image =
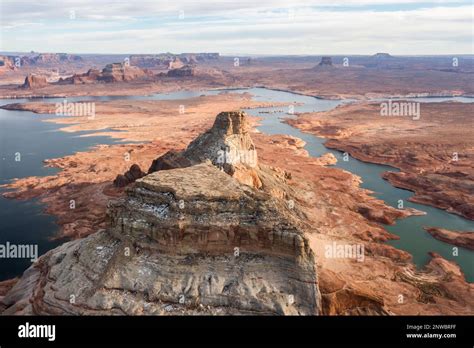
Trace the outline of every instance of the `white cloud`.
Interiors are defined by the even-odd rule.
[[[83,53],[146,53],[192,51],[218,51],[222,53],[281,54],[371,54],[377,51],[387,50],[394,54],[426,54],[473,53],[472,40],[472,4],[458,1],[399,0],[293,1],[272,0],[248,1],[142,1],[138,3],[127,1],[105,1],[98,3],[90,0],[82,1],[75,0],[61,1],[46,0],[39,3],[20,1],[5,1],[2,8],[4,28],[3,50],[20,51],[63,51]],[[75,10],[76,20],[69,20],[70,9]],[[180,21],[177,14],[184,9],[185,19]],[[289,17],[287,11],[290,7],[294,16]],[[403,8],[400,4],[411,5],[415,7]],[[381,8],[373,5],[390,5]]]

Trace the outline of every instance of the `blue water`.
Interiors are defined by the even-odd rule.
[[[396,225],[384,227],[401,238],[389,243],[412,254],[414,263],[422,267],[429,260],[428,251],[435,251],[448,259],[456,261],[460,265],[469,281],[474,281],[474,252],[459,247],[459,256],[453,256],[453,246],[434,239],[424,230],[422,226],[434,226],[463,231],[474,230],[474,222],[436,208],[409,202],[411,192],[396,188],[380,177],[384,171],[397,171],[397,168],[363,162],[350,157],[348,162],[343,160],[341,152],[324,147],[325,139],[305,133],[282,122],[282,118],[290,117],[287,106],[269,108],[249,109],[244,111],[262,118],[259,130],[267,134],[288,134],[302,139],[307,143],[305,147],[311,156],[317,157],[329,152],[335,155],[338,161],[335,166],[351,172],[361,177],[363,181],[361,186],[375,192],[374,196],[397,208],[398,200],[403,200],[405,208],[410,207],[426,212],[426,216],[414,216],[397,221]],[[68,133],[57,131],[62,126],[41,121],[54,115],[42,115],[21,111],[9,111],[0,109],[0,184],[5,183],[14,178],[55,174],[56,169],[43,167],[43,159],[61,157],[85,150],[97,144],[111,144],[118,141],[108,137],[100,136],[79,137],[80,133]],[[39,244],[40,254],[58,245],[60,241],[52,242],[48,239],[57,233],[58,229],[53,216],[41,214],[43,207],[35,200],[26,201],[8,200],[0,197],[0,243]],[[349,100],[327,100],[285,92],[260,88],[201,91],[184,91],[146,96],[101,96],[73,97],[67,98],[67,102],[84,101],[145,100],[177,100],[228,92],[235,93],[251,93],[256,101],[269,102],[282,102],[293,106],[295,113],[328,111],[344,103],[353,102]],[[0,280],[7,279],[22,273],[30,264],[28,260],[8,260],[1,259]],[[421,102],[439,102],[449,100],[464,102],[473,102],[472,98],[415,98],[411,99]],[[0,100],[0,105],[30,101],[29,99]],[[44,102],[62,102],[64,98],[44,98]],[[14,162],[15,151],[21,153],[21,162]],[[270,115],[259,111],[273,111]]]

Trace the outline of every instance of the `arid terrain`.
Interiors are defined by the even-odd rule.
[[[52,115],[47,121],[61,125],[62,132],[94,131],[93,135],[105,135],[124,140],[124,144],[102,145],[61,158],[45,159],[45,165],[61,169],[56,175],[13,179],[5,196],[11,199],[39,198],[48,213],[58,217],[59,236],[73,240],[45,254],[17,281],[4,281],[0,289],[1,309],[7,314],[215,314],[436,315],[468,315],[474,313],[474,285],[467,282],[458,264],[432,252],[430,262],[420,270],[411,261],[411,255],[384,242],[398,238],[382,226],[421,212],[409,209],[401,210],[389,206],[361,187],[359,176],[331,166],[337,160],[327,153],[318,158],[309,157],[302,140],[286,135],[264,135],[256,129],[260,119],[240,113],[238,109],[288,105],[282,102],[266,103],[254,101],[249,94],[235,94],[229,91],[212,96],[203,96],[181,100],[116,100],[95,102],[95,116],[55,116],[55,105],[41,101],[12,102],[3,108]],[[380,104],[366,99],[389,96],[473,96],[472,58],[462,58],[460,68],[450,68],[450,58],[410,59],[378,57],[353,58],[348,68],[340,63],[344,57],[334,57],[331,64],[320,58],[241,58],[237,67],[233,57],[203,56],[199,58],[179,57],[160,59],[133,58],[139,68],[151,71],[126,80],[127,69],[118,67],[110,80],[102,64],[97,73],[87,73],[92,66],[86,57],[78,64],[64,63],[64,77],[77,82],[38,81],[22,86],[30,73],[41,73],[50,66],[8,70],[0,87],[0,98],[47,97],[102,96],[148,95],[152,93],[230,87],[262,86],[326,98],[352,98],[360,101],[325,112],[302,114],[285,121],[300,130],[327,138],[326,147],[342,150],[363,161],[390,165],[401,169],[384,177],[395,186],[414,191],[413,201],[437,207],[474,220],[474,155],[472,105],[452,102],[422,104],[419,120],[380,116]],[[227,167],[219,164],[213,150],[233,146],[240,155],[255,150],[259,164],[251,165],[242,161]],[[363,246],[363,262],[354,258],[327,257],[327,247],[334,244]],[[117,176],[123,175],[136,163],[144,176],[121,185],[113,185]],[[473,244],[444,232],[433,232],[440,240],[457,245]],[[133,251],[124,259],[123,248]],[[236,246],[243,257],[235,257]],[[164,286],[155,289],[154,280]]]
[[[471,118],[474,110],[473,105],[453,102],[444,103],[423,103],[420,107],[420,118],[415,120],[411,117],[403,116],[381,116],[381,103],[362,103],[338,108],[328,113],[305,114],[287,122],[305,131],[328,138],[325,146],[347,152],[352,156],[367,162],[387,164],[400,169],[402,171],[386,173],[385,178],[395,186],[416,192],[411,201],[435,206],[463,216],[469,219],[474,220],[474,138],[474,124]]]

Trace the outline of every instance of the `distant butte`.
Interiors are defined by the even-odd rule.
[[[44,76],[37,75],[33,74],[28,74],[28,75],[25,79],[24,84],[20,86],[20,88],[27,89],[32,89],[44,87],[49,85],[49,84],[46,77]]]
[[[327,56],[323,56],[321,59],[320,64],[319,62],[318,66],[331,66],[333,65],[332,58],[332,57]]]
[[[147,71],[140,68],[120,63],[112,63],[107,65],[100,71],[96,69],[90,69],[86,74],[75,74],[72,76],[58,81],[58,84],[83,84],[101,82],[109,83],[125,81],[125,82],[134,80],[145,77],[151,74]]]

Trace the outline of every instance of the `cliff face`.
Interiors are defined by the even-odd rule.
[[[262,184],[257,172],[258,166],[257,154],[252,140],[249,133],[249,126],[246,119],[246,114],[242,112],[222,112],[217,116],[213,127],[192,141],[184,151],[180,152],[171,151],[153,161],[153,162],[148,172],[150,173],[161,170],[186,167],[209,160],[210,162],[230,175],[238,179],[240,182],[256,188],[261,188]]]
[[[43,256],[28,270],[3,300],[6,314],[275,314],[313,315],[320,313],[320,299],[313,252],[305,235],[305,227],[299,209],[287,204],[292,192],[286,182],[284,173],[254,163],[252,167],[242,162],[230,164],[231,169],[235,166],[254,170],[261,183],[260,189],[243,183],[233,176],[240,168],[227,172],[219,161],[219,151],[226,146],[241,150],[254,148],[246,128],[245,113],[220,113],[213,127],[193,141],[185,151],[175,156],[188,161],[184,167],[157,171],[139,179],[127,189],[126,197],[109,204],[108,211],[109,228],[98,232],[84,239],[66,243]]]
[[[83,60],[82,56],[68,54],[64,53],[41,53],[39,54],[27,55],[21,57],[21,65],[35,66],[52,65],[64,63],[73,63],[82,62]]]
[[[429,233],[435,238],[444,242],[454,245],[466,248],[474,251],[474,232],[471,231],[469,232],[453,231],[445,229],[433,227],[425,227],[425,230]]]
[[[102,82],[109,83],[125,81],[126,82],[145,77],[147,76],[147,72],[135,66],[130,66],[119,63],[114,63],[108,64],[101,71],[96,69],[90,69],[87,73],[81,74],[74,74],[73,76],[60,80],[57,84],[82,84]]]
[[[178,67],[183,64],[192,64],[209,61],[214,61],[219,59],[219,53],[188,53],[178,54],[164,53],[166,54],[150,55],[134,55],[130,56],[130,62],[132,65],[144,68],[161,68]]]
[[[167,76],[172,77],[181,77],[194,76],[195,72],[194,68],[192,66],[188,65],[185,65],[179,68],[173,69],[172,69],[167,72]]]

